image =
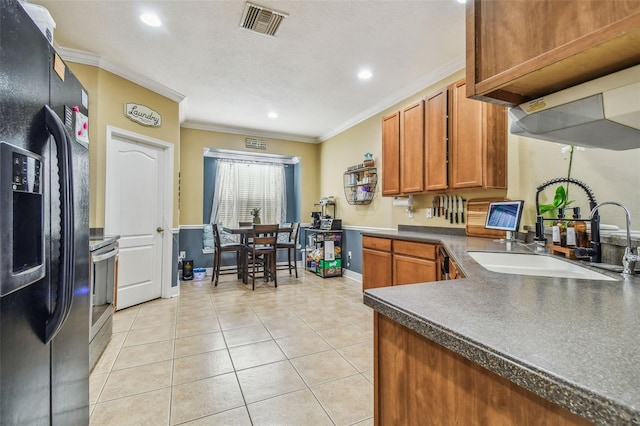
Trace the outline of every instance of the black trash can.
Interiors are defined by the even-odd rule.
[[[183,260],[182,279],[183,280],[193,280],[194,275],[193,274],[193,260]]]

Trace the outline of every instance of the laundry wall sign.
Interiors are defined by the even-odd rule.
[[[161,115],[157,112],[146,106],[140,104],[132,103],[125,103],[125,116],[131,120],[145,126],[154,127],[160,127],[162,123]]]

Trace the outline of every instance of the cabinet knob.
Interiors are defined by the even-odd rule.
[[[157,227],[156,231],[159,233],[164,232],[164,228],[160,227]]]

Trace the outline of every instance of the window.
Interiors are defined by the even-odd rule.
[[[281,223],[286,221],[286,184],[283,164],[272,164],[220,159],[218,159],[211,217],[211,223],[221,223],[225,226],[235,226],[241,221],[252,221],[251,211],[255,208],[260,208],[261,223]]]

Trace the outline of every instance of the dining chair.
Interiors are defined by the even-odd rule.
[[[212,225],[214,237],[214,271],[211,282],[215,282],[214,286],[217,286],[221,270],[222,252],[236,252],[236,272],[240,278],[241,276],[241,254],[245,247],[239,243],[222,243],[220,229],[218,224],[214,224]]]
[[[259,273],[262,272],[262,277],[267,281],[273,279],[275,287],[277,287],[276,260],[277,248],[277,241],[279,226],[278,224],[254,224],[250,240],[245,247],[246,256],[244,260],[245,276],[252,279],[252,289],[255,290],[255,280]]]
[[[239,227],[251,227],[255,224],[251,221],[239,221]],[[241,241],[245,244],[251,243],[250,242],[250,236],[246,234],[243,234],[242,238],[246,239],[244,240],[246,241]]]
[[[287,269],[289,270],[289,274],[291,275],[291,270],[294,269],[296,278],[298,278],[297,263],[297,256],[298,250],[302,247],[298,243],[298,239],[300,224],[299,222],[293,222],[291,225],[291,232],[289,232],[289,237],[287,241],[278,241],[277,246],[277,250],[287,250],[287,264],[279,266],[278,269],[282,270]],[[292,261],[292,256],[293,258],[293,264]]]

